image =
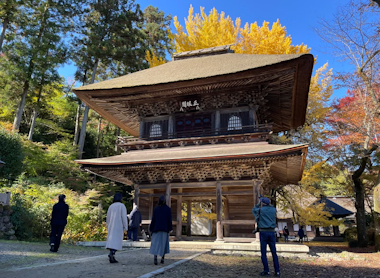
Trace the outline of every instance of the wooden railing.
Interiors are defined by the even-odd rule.
[[[272,124],[261,124],[259,125],[249,125],[243,126],[239,129],[229,128],[228,127],[215,129],[215,128],[208,129],[200,128],[196,128],[189,130],[172,132],[174,133],[165,132],[160,136],[156,136],[152,137],[147,134],[140,139],[150,141],[166,139],[182,138],[201,137],[205,137],[225,135],[256,133],[268,132],[272,131]]]

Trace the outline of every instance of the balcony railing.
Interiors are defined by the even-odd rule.
[[[125,151],[134,150],[141,150],[145,148],[154,148],[182,146],[190,145],[211,144],[239,142],[244,142],[261,141],[269,139],[273,127],[269,124],[264,124],[257,126],[243,126],[242,129],[228,130],[228,128],[215,130],[193,130],[185,132],[179,132],[172,134],[165,134],[162,136],[150,138],[138,138],[130,136],[118,138],[118,146]]]
[[[206,137],[227,135],[257,133],[269,133],[272,129],[272,125],[268,124],[262,124],[260,125],[253,125],[243,126],[239,129],[233,128],[223,128],[213,129],[195,128],[190,130],[182,131],[177,131],[173,133],[162,133],[161,136],[152,136],[146,135],[139,139],[148,141],[169,139],[182,138]]]

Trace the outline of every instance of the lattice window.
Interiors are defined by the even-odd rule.
[[[228,127],[227,129],[228,131],[233,130],[241,130],[242,128],[242,122],[241,117],[234,115],[230,117],[228,121]]]
[[[161,137],[162,135],[162,130],[161,125],[157,124],[152,124],[150,128],[150,137]]]

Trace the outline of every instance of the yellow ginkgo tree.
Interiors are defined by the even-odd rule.
[[[189,14],[185,22],[186,28],[184,29],[178,21],[177,17],[174,17],[174,23],[177,34],[173,34],[176,52],[180,52],[231,44],[235,45],[231,48],[237,53],[250,54],[288,54],[309,53],[310,48],[303,44],[293,46],[291,36],[287,34],[286,28],[280,24],[279,20],[273,23],[271,29],[268,22],[264,22],[262,27],[258,26],[257,22],[251,24],[247,23],[241,29],[241,21],[239,17],[234,21],[222,11],[220,15],[214,7],[207,16],[202,6],[200,9],[202,13],[194,15],[194,9],[190,5]]]
[[[309,53],[311,49],[304,44],[293,45],[291,36],[287,32],[286,27],[281,25],[279,19],[271,25],[265,21],[260,27],[257,22],[251,23],[246,23],[243,28],[239,17],[234,21],[223,12],[219,13],[214,7],[208,15],[201,6],[199,14],[194,14],[194,8],[190,6],[188,17],[185,20],[185,27],[180,24],[177,17],[174,17],[174,22],[175,30],[170,35],[173,41],[174,47],[176,53],[231,44],[235,53],[244,54],[298,54]],[[309,151],[310,155],[314,157],[313,147],[317,148],[323,140],[324,119],[331,109],[328,103],[333,91],[331,83],[332,77],[332,70],[328,68],[327,63],[316,71],[311,80],[307,113],[305,125],[297,130],[292,130],[276,138],[282,143],[289,143],[297,141],[296,143],[310,143]],[[296,209],[298,211],[300,222],[308,223],[308,219],[318,219],[317,223],[322,224],[322,220],[329,221],[328,217],[321,207],[315,206],[310,208]],[[312,195],[319,195],[319,192],[315,192],[313,185],[305,182],[300,185],[301,191],[307,191]],[[165,63],[153,55],[147,55],[147,59],[151,67]],[[282,203],[282,206],[295,209],[294,205],[290,204],[285,198]],[[308,173],[308,169],[316,161],[311,159],[306,168],[306,173]]]
[[[203,7],[200,8],[200,14],[194,14],[194,8],[190,6],[188,17],[185,20],[185,28],[180,24],[177,17],[174,17],[174,24],[176,33],[169,34],[173,41],[176,53],[225,45],[233,44],[232,48],[236,53],[249,54],[293,54],[310,53],[310,48],[303,44],[297,45],[292,45],[292,38],[287,33],[285,26],[281,25],[279,19],[270,26],[269,22],[264,21],[261,27],[256,23],[246,23],[242,29],[241,25],[241,21],[239,17],[234,21],[223,12],[219,13],[214,7],[207,16]],[[151,67],[164,63],[164,60],[157,58],[154,54],[147,53],[146,57]]]

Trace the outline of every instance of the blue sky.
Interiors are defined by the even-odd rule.
[[[348,71],[350,68],[350,64],[339,61],[331,55],[327,54],[328,50],[320,38],[313,30],[313,28],[318,28],[318,20],[324,19],[327,20],[331,19],[339,4],[344,4],[348,0],[328,0],[310,1],[292,0],[288,1],[280,0],[265,1],[251,0],[237,0],[233,1],[222,0],[216,1],[206,0],[202,1],[194,0],[136,0],[140,5],[142,9],[150,5],[156,6],[167,14],[178,17],[179,22],[184,26],[184,18],[187,17],[190,5],[194,6],[194,13],[200,13],[200,7],[204,7],[207,14],[214,6],[218,12],[223,11],[234,20],[238,17],[240,17],[242,24],[257,22],[260,27],[265,20],[272,23],[279,19],[282,26],[286,26],[287,32],[292,38],[293,44],[299,44],[303,43],[311,48],[311,53],[318,58],[318,64],[314,66],[314,70],[327,62],[334,72],[343,71]],[[71,64],[60,69],[60,72],[64,77],[69,78],[74,76],[75,66]],[[335,97],[341,97],[345,93],[345,89],[341,89],[333,93]]]

